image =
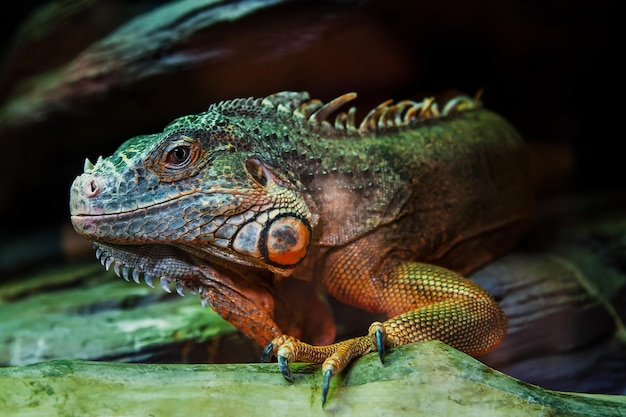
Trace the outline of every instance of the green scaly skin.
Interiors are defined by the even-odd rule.
[[[324,362],[325,398],[329,379],[351,360],[375,349],[382,355],[384,347],[437,338],[474,356],[493,349],[506,334],[506,318],[492,297],[459,274],[468,274],[511,248],[524,232],[532,212],[532,196],[527,154],[522,141],[512,125],[469,98],[459,97],[440,109],[432,100],[383,103],[356,125],[353,110],[340,113],[337,109],[357,95],[347,94],[325,104],[303,93],[281,92],[262,99],[237,99],[212,105],[206,112],[177,119],[160,133],[132,138],[106,159],[85,163],[85,171],[72,184],[70,206],[74,229],[92,241],[101,262],[126,279],[158,279],[168,292],[172,282],[180,294],[186,289],[200,294],[201,300],[266,349],[266,357],[277,355],[284,375],[291,379],[287,363],[298,360]],[[335,331],[331,315],[318,295],[320,287],[343,302],[368,310],[386,313],[390,320],[373,324],[367,336],[333,344]],[[328,122],[331,114],[337,114],[334,125]]]

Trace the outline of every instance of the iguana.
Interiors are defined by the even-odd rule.
[[[471,355],[485,354],[499,344],[507,332],[507,319],[498,304],[487,292],[463,277],[511,248],[524,232],[532,213],[532,194],[526,149],[516,130],[503,118],[483,108],[478,101],[461,95],[440,106],[432,99],[381,103],[356,123],[356,108],[342,112],[338,108],[357,96],[350,92],[324,104],[303,92],[281,92],[262,98],[235,99],[212,104],[205,112],[176,119],[159,133],[134,137],[123,144],[111,157],[85,162],[84,171],[72,184],[70,206],[74,229],[91,241],[102,264],[126,279],[159,280],[167,292],[172,284],[179,293],[189,289],[237,328],[263,346],[264,361],[276,356],[283,376],[293,381],[288,364],[294,361],[323,363],[322,403],[326,400],[330,379],[354,359],[376,350],[382,359],[386,348],[435,338]],[[336,342],[333,320],[319,296],[328,293],[346,304],[387,315],[388,321],[372,323],[366,336]]]

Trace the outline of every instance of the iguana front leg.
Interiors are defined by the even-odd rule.
[[[324,378],[322,402],[325,400],[330,379],[339,372],[352,360],[377,349],[382,361],[385,349],[414,342],[429,340],[439,340],[471,355],[480,355],[493,349],[504,338],[507,328],[507,320],[501,308],[487,292],[469,280],[452,271],[437,266],[396,258],[391,251],[380,263],[367,254],[378,247],[371,241],[354,244],[331,257],[330,271],[324,282],[331,293],[343,301],[373,311],[383,312],[392,318],[382,323],[373,323],[367,335],[325,346],[312,346],[287,336],[281,336],[274,339],[265,350],[266,356],[276,354],[282,373],[288,380],[292,380],[288,366],[289,362],[300,361],[322,363]]]
[[[198,278],[197,290],[200,294],[203,304],[210,305],[212,309],[246,335],[262,346],[285,332],[318,344],[330,343],[335,338],[335,328],[332,317],[324,300],[311,294],[314,288],[313,283],[296,280],[284,280],[276,282],[265,282],[262,277],[253,275],[252,271],[248,271],[248,279],[232,271],[224,274],[208,265],[202,265],[202,276]],[[310,320],[311,315],[315,316],[316,320]]]

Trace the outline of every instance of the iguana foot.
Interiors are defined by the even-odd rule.
[[[386,336],[382,323],[376,322],[371,325],[367,336],[354,338],[324,346],[314,346],[300,341],[293,337],[285,335],[274,338],[263,350],[262,358],[263,362],[269,362],[272,357],[276,356],[282,375],[290,382],[294,382],[289,366],[290,362],[302,362],[321,363],[324,377],[322,389],[322,406],[325,403],[331,379],[345,368],[351,361],[375,350],[379,351],[379,358],[383,361]]]

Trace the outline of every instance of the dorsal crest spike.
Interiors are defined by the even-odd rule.
[[[356,127],[356,125],[355,121],[357,108],[355,107],[351,107],[348,112],[348,116],[346,122],[346,129],[349,133],[353,133],[358,131]]]
[[[267,107],[276,108],[280,105],[287,109],[291,112],[299,106],[304,102],[311,100],[308,92],[283,91],[273,94],[269,95],[262,99],[262,104]]]
[[[335,129],[341,131],[346,129],[348,115],[344,112],[341,112],[336,116],[334,125]]]
[[[417,117],[418,112],[421,107],[422,103],[418,103],[412,100],[404,100],[395,104],[396,109],[394,120],[394,126],[401,126],[405,124]]]
[[[321,123],[327,120],[328,116],[331,114],[344,104],[353,100],[357,97],[357,94],[353,92],[347,93],[340,96],[323,105],[310,115],[308,118],[309,121],[315,123]]]
[[[377,121],[379,117],[385,110],[393,101],[391,98],[372,109],[365,117],[362,121],[359,127],[359,131],[364,133],[367,132],[375,132],[377,127],[378,123]]]
[[[424,98],[422,106],[420,112],[420,118],[438,117],[439,115],[438,106],[436,102],[434,97],[428,97]]]
[[[352,107],[346,112],[342,112],[337,115],[335,121],[335,129],[339,131],[344,131],[350,134],[356,133],[358,132],[355,126],[356,107]]]
[[[444,107],[442,111],[442,115],[447,115],[451,113],[451,112],[460,111],[471,108],[475,107],[477,102],[479,101],[478,98],[473,99],[467,96],[462,95],[455,97],[447,102]]]
[[[299,107],[294,110],[293,115],[299,118],[305,119],[309,119],[312,114],[321,107],[324,105],[320,100],[316,99],[312,99],[304,102],[299,105]]]

